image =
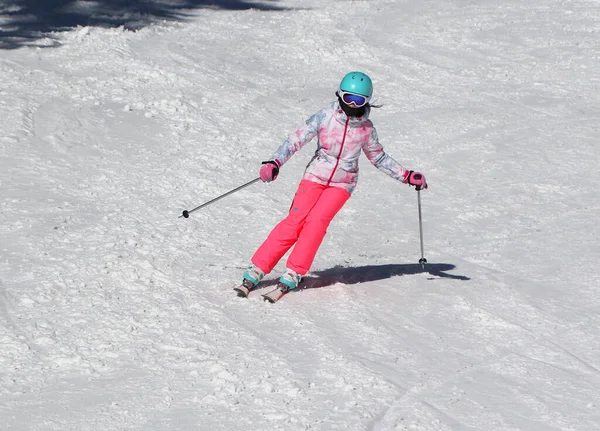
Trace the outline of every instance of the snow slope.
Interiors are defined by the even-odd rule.
[[[5,430],[491,430],[597,431],[600,427],[600,310],[599,232],[600,4],[596,0],[483,1],[347,1],[289,0],[222,7],[172,0],[172,6],[197,6],[183,11],[179,20],[161,16],[149,25],[85,26],[50,33],[16,48],[12,33],[0,55],[0,419]],[[292,129],[330,101],[342,75],[357,68],[374,79],[376,101],[385,106],[371,114],[386,150],[407,167],[424,171],[431,188],[422,193],[425,255],[430,273],[420,272],[416,193],[363,162],[358,189],[331,227],[303,290],[289,294],[276,305],[236,298],[231,290],[257,246],[286,212],[313,146],[295,155],[273,184],[255,184],[184,219],[179,214],[255,178],[260,165]],[[2,5],[0,24],[9,29],[14,8]],[[271,285],[285,266],[283,260],[266,282]],[[75,8],[102,7],[102,2],[79,2]]]

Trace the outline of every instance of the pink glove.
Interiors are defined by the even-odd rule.
[[[408,171],[404,179],[404,183],[410,185],[417,186],[417,189],[427,189],[428,187],[426,182],[425,177],[422,173],[414,171]]]
[[[271,160],[269,161],[262,162],[262,166],[259,172],[260,177],[262,181],[268,183],[275,180],[278,176],[280,164],[277,160]]]

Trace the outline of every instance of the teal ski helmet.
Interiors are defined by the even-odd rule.
[[[372,95],[373,91],[373,86],[370,77],[361,72],[355,71],[349,73],[345,75],[340,84],[339,89],[342,92],[347,92],[362,95],[370,99]]]

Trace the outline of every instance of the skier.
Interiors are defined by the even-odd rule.
[[[336,93],[337,100],[313,115],[283,142],[268,161],[263,162],[259,172],[261,180],[268,183],[276,179],[280,169],[292,155],[317,136],[317,150],[306,168],[287,216],[276,225],[251,259],[251,264],[243,274],[243,284],[235,289],[240,296],[246,296],[268,274],[291,247],[295,246],[286,263],[286,272],[280,277],[277,289],[264,296],[273,303],[288,291],[294,289],[309,270],[325,235],[329,224],[350,197],[357,183],[359,157],[362,151],[374,166],[402,183],[427,188],[424,174],[406,169],[386,153],[379,142],[376,130],[369,116],[372,107],[379,107],[369,104],[373,91],[372,81],[365,73],[354,71],[344,76]]]

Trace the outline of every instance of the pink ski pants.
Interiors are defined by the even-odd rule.
[[[309,180],[302,180],[294,197],[289,213],[271,232],[255,253],[251,260],[253,264],[268,274],[291,247],[296,244],[287,261],[286,267],[303,276],[307,274],[325,235],[330,222],[351,196],[349,192],[342,188],[322,185]]]

